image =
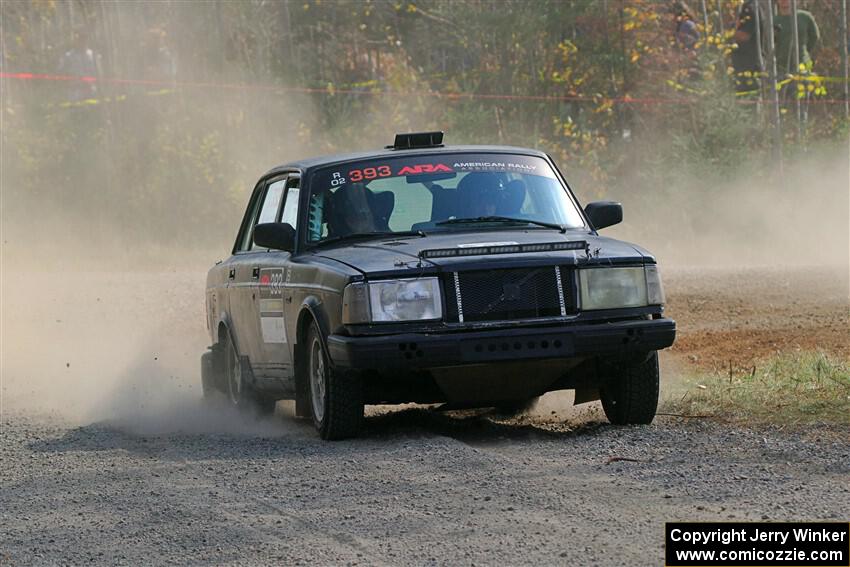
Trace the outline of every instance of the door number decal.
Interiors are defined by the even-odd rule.
[[[265,343],[287,343],[283,308],[284,304],[283,297],[284,270],[280,268],[260,269],[259,285],[260,289],[260,302],[259,307],[262,336]]]

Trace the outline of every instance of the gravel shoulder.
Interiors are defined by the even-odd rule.
[[[677,340],[667,354],[680,359],[694,370],[726,370],[731,365],[738,368],[746,367],[777,354],[810,350],[819,350],[841,359],[850,361],[850,284],[847,267],[780,267],[739,269],[717,268],[675,268],[665,273],[669,315],[677,321]]]
[[[547,394],[532,414],[509,420],[484,412],[440,413],[417,407],[373,409],[361,439],[335,443],[320,442],[309,424],[292,420],[290,404],[279,404],[277,415],[265,421],[244,421],[225,408],[202,405],[197,380],[197,355],[204,348],[202,276],[197,273],[75,274],[59,292],[31,277],[4,276],[3,363],[0,436],[0,563],[14,565],[73,564],[369,564],[541,564],[662,565],[665,520],[846,520],[850,504],[850,428],[822,425],[793,428],[746,428],[707,420],[661,417],[648,427],[616,428],[603,424],[597,407],[573,411],[569,394]],[[671,314],[680,322],[681,342],[665,358],[668,387],[680,367],[709,368],[741,350],[739,339],[725,339],[735,328],[801,338],[811,329],[832,329],[816,342],[846,349],[847,296],[840,284],[822,283],[818,293],[836,298],[830,303],[810,299],[811,279],[796,272],[780,272],[793,284],[771,296],[773,271],[731,274],[739,294],[727,290],[729,273],[674,271],[667,275]],[[796,333],[784,311],[773,309],[781,302],[801,321],[805,332]],[[771,354],[767,348],[745,354],[754,357]]]

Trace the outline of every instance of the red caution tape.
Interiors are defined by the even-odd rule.
[[[590,96],[576,95],[523,95],[464,93],[444,93],[429,91],[413,93],[405,92],[335,88],[331,85],[325,88],[296,87],[265,84],[194,82],[186,82],[83,76],[0,72],[0,78],[23,80],[52,81],[74,81],[90,83],[127,84],[215,89],[266,90],[271,91],[334,95],[343,94],[358,96],[397,96],[406,97],[417,95],[452,100],[493,100],[585,102],[608,102],[622,104],[656,105],[661,104],[696,104],[699,100],[687,98],[678,99],[653,97],[646,98]],[[806,102],[809,104],[844,104],[845,100],[813,98]],[[758,104],[757,100],[746,99],[735,101],[741,104]]]

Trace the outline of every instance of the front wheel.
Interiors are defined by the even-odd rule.
[[[317,325],[312,323],[308,333],[306,346],[307,350],[306,364],[309,383],[310,406],[314,424],[322,439],[335,440],[356,437],[363,419],[364,407],[362,385],[359,375],[355,373],[346,373],[331,367],[321,339]]]
[[[615,375],[610,378],[607,384],[600,389],[600,396],[604,411],[609,421],[613,424],[621,425],[630,424],[650,424],[656,415],[659,393],[659,369],[657,352],[652,352],[645,361],[620,365],[614,368]]]

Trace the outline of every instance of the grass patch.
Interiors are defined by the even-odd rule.
[[[666,397],[660,411],[691,416],[711,416],[755,423],[789,424],[823,422],[827,423],[850,424],[850,369],[846,361],[837,360],[819,351],[779,355],[750,368],[733,369],[724,374],[699,374],[687,376],[677,390]]]

